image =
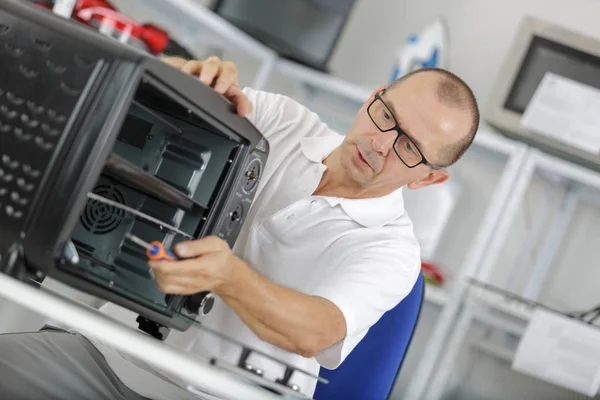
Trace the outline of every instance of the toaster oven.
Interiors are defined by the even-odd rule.
[[[42,282],[47,276],[85,292],[139,313],[138,328],[162,340],[169,329],[186,330],[198,315],[209,311],[211,295],[205,292],[189,296],[168,295],[160,291],[148,266],[145,249],[126,239],[130,234],[149,242],[158,240],[167,248],[181,241],[215,235],[224,239],[233,247],[255,195],[269,151],[268,142],[248,120],[237,115],[229,102],[193,77],[167,65],[151,55],[102,35],[89,27],[18,0],[3,0],[0,4],[0,203],[0,271],[26,281]]]

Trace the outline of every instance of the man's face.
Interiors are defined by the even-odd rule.
[[[445,181],[449,176],[447,172],[441,169],[437,170],[423,164],[410,168],[423,157],[431,164],[442,163],[441,152],[445,147],[454,143],[465,136],[469,129],[471,122],[469,114],[465,110],[441,104],[437,95],[437,84],[439,77],[434,74],[424,73],[414,75],[396,87],[383,93],[381,98],[387,107],[379,117],[374,114],[381,109],[371,106],[370,113],[375,119],[380,118],[384,121],[390,118],[389,111],[392,113],[402,130],[411,138],[410,142],[404,137],[396,143],[396,149],[405,162],[400,159],[394,149],[394,143],[398,135],[398,130],[381,131],[370,116],[368,110],[376,96],[384,87],[377,89],[360,110],[354,124],[348,133],[341,148],[341,163],[347,177],[363,192],[385,193],[407,185],[411,190]]]

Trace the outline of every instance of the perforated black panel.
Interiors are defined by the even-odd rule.
[[[254,195],[251,182],[241,188],[251,157],[266,161],[268,146],[260,155],[255,147],[264,138],[251,123],[232,112],[230,105],[211,89],[151,56],[99,33],[94,29],[60,17],[22,0],[0,0],[0,272],[21,276],[50,277],[77,289],[127,308],[152,322],[185,331],[192,321],[179,312],[196,312],[194,307],[184,308],[189,296],[164,296],[148,270],[144,249],[125,241],[125,234],[130,232],[146,241],[161,240],[170,245],[181,239],[167,235],[164,228],[110,206],[87,200],[86,194],[91,191],[165,221],[196,237],[213,234],[221,236],[233,246],[243,219]],[[158,192],[155,197],[135,188],[144,182],[104,168],[113,153],[189,196],[194,209],[178,210]],[[73,242],[80,256],[77,265],[70,264]]]
[[[0,74],[0,223],[5,235],[18,233],[22,228],[43,177],[59,148],[68,122],[87,83],[100,57],[70,38],[45,29],[25,20],[20,20],[0,10],[0,59],[3,64]]]

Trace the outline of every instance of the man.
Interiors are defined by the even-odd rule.
[[[387,87],[377,88],[359,111],[352,127],[345,137],[333,132],[312,112],[285,96],[239,87],[235,65],[213,58],[204,61],[164,58],[164,62],[193,75],[235,104],[238,114],[248,117],[270,142],[270,153],[256,196],[234,249],[216,237],[182,243],[174,249],[185,261],[151,263],[158,285],[165,293],[190,294],[209,289],[219,297],[213,310],[201,323],[280,360],[318,375],[319,367],[336,368],[384,312],[394,307],[410,292],[420,271],[420,252],[410,220],[403,208],[402,188],[416,189],[446,181],[450,175],[443,168],[456,162],[468,148],[478,127],[479,115],[476,100],[465,82],[445,71],[432,69],[418,71]],[[0,393],[16,393],[9,398],[50,398],[53,393],[59,398],[187,399],[194,397],[185,390],[188,384],[154,369],[103,344],[99,339],[87,339],[79,333],[49,332],[0,336]],[[186,332],[172,332],[166,342],[195,354],[236,362],[240,348],[211,335],[191,329]],[[274,380],[283,374],[282,365],[254,353],[248,363],[264,372],[266,378]],[[309,397],[314,393],[316,381],[297,372],[290,381]],[[130,324],[135,320],[133,313],[108,304],[103,311]]]

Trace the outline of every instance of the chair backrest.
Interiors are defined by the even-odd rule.
[[[366,335],[347,357],[341,365],[334,370],[320,369],[320,376],[329,380],[328,384],[318,383],[314,395],[314,400],[336,400],[340,399],[349,400],[355,399],[366,400],[383,400],[388,398],[403,361],[411,340],[419,317],[424,295],[424,278],[420,274],[418,280],[409,294],[395,307],[387,312],[371,327]]]

